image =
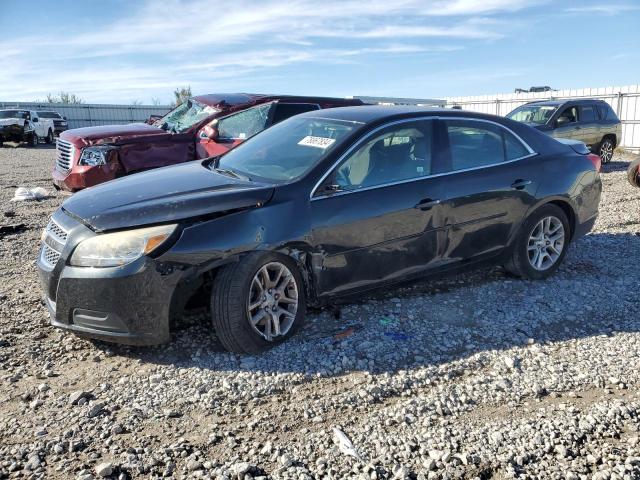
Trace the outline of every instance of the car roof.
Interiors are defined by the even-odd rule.
[[[408,118],[422,116],[443,116],[462,117],[488,119],[494,121],[504,121],[502,117],[459,109],[436,107],[406,106],[367,105],[362,106],[344,107],[331,108],[320,111],[307,112],[300,115],[308,117],[319,117],[331,119],[363,123],[369,123],[396,118]]]
[[[586,99],[577,99],[555,100],[545,100],[529,102],[525,105],[538,105],[559,106],[567,103],[578,104],[585,104],[597,102],[602,103],[607,103],[602,100],[598,99],[592,99],[588,98]]]
[[[228,94],[211,94],[196,96],[192,97],[199,102],[213,107],[224,108],[230,108],[277,100],[286,100],[290,102],[319,103],[325,103],[343,105],[362,105],[363,101],[356,99],[351,99],[328,97],[302,96],[270,94],[236,93]]]

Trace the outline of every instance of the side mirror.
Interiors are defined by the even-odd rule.
[[[40,120],[37,118],[38,117],[32,119],[33,122],[37,122]]]
[[[216,142],[219,138],[219,132],[217,126],[213,125],[208,125],[203,128],[201,135],[201,138],[207,138],[212,141]]]
[[[316,194],[323,195],[330,195],[339,192],[340,192],[344,189],[341,186],[335,183],[329,183],[324,185],[319,189],[317,190]]]
[[[67,117],[65,116],[61,117],[64,119],[62,120],[67,120]]]
[[[559,117],[556,121],[556,126],[563,126],[569,123],[569,119],[566,117]]]

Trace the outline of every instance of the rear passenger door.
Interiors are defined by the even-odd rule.
[[[451,263],[499,253],[509,243],[515,228],[519,225],[528,209],[535,201],[535,195],[538,185],[539,166],[531,149],[511,131],[494,122],[476,119],[441,119],[438,123],[444,150],[437,160],[435,173],[442,175],[445,180],[440,203],[444,223],[447,229],[446,242],[442,249],[443,262]]]
[[[579,106],[579,126],[580,128],[579,133],[581,137],[580,140],[584,142],[589,146],[596,144],[600,138],[600,127],[598,121],[597,113],[595,105],[591,104],[587,104]]]

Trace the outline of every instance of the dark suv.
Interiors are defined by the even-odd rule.
[[[507,118],[522,122],[534,127],[554,137],[572,139],[582,141],[601,157],[603,164],[611,161],[615,147],[619,144],[622,134],[621,122],[611,107],[603,100],[586,99],[582,100],[555,100],[531,102],[517,108],[508,114]]]

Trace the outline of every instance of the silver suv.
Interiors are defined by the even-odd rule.
[[[508,118],[528,124],[554,137],[578,140],[584,142],[592,151],[600,156],[604,164],[611,161],[615,147],[619,144],[622,136],[622,128],[621,123],[614,111],[605,101],[592,99],[584,99],[582,100],[555,100],[531,102],[517,108],[508,114]]]

